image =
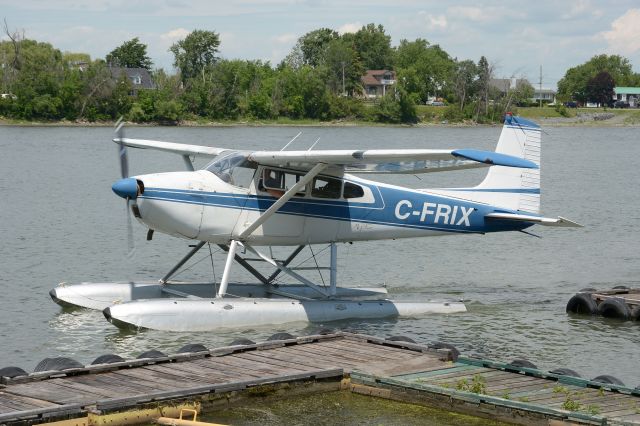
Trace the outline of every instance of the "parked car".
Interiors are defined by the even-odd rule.
[[[624,101],[616,101],[613,105],[614,108],[629,108],[630,106],[630,104],[628,102]]]
[[[1,94],[0,95],[0,99],[9,99],[16,100],[17,98],[17,96],[13,94],[9,93],[3,93]]]
[[[577,108],[578,106],[577,102],[573,101],[569,101],[564,103],[564,106],[570,108]]]
[[[433,106],[445,106],[445,103],[441,101],[434,101],[430,104]]]

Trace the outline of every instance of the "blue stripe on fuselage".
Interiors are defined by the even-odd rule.
[[[532,225],[520,222],[507,223],[498,221],[489,221],[485,224],[484,215],[497,211],[495,207],[394,187],[366,185],[372,189],[375,201],[370,203],[365,203],[340,200],[294,197],[281,207],[277,214],[286,214],[317,218],[401,227],[459,233],[481,233],[523,229]],[[241,194],[155,188],[145,188],[144,194],[138,198],[237,209],[245,209],[255,211],[266,211],[277,199],[273,197],[250,194]]]

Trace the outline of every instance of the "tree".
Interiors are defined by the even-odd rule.
[[[488,61],[485,56],[481,56],[477,66],[478,75],[477,86],[478,84],[479,99],[476,111],[476,121],[482,109],[485,116],[488,114],[489,108],[489,101],[490,83],[493,76],[494,67]]]
[[[174,54],[174,66],[180,70],[183,81],[185,81],[196,76],[203,74],[205,69],[215,63],[218,59],[216,56],[220,42],[219,36],[216,32],[203,30],[194,30],[184,39],[173,44],[169,50]]]
[[[130,68],[143,68],[150,70],[153,64],[150,58],[147,54],[147,46],[139,41],[138,37],[137,37],[125,42],[120,46],[116,48],[106,55],[106,61],[109,65]]]
[[[393,51],[391,47],[391,37],[386,34],[383,26],[370,23],[363,27],[355,33],[348,33],[343,35],[343,39],[348,42],[353,43],[354,47],[360,58],[365,70],[371,70],[390,69],[393,65]]]
[[[459,104],[460,111],[464,111],[465,102],[472,96],[474,89],[474,84],[478,73],[477,68],[474,62],[470,60],[465,60],[463,61],[456,62],[455,66],[453,88]]]
[[[445,87],[451,78],[454,62],[438,45],[429,45],[428,41],[419,38],[414,41],[401,40],[400,45],[395,49],[394,62],[399,78],[406,90],[417,98],[421,103],[428,100],[430,96],[442,95]]]
[[[602,71],[588,81],[586,87],[586,95],[588,101],[598,103],[606,107],[608,105],[612,102],[614,94],[615,83],[613,77],[606,71]]]
[[[330,88],[334,93],[339,94],[354,93],[360,84],[360,78],[364,71],[356,53],[350,44],[339,38],[328,43],[323,53],[322,62],[327,69],[328,76],[327,83]]]
[[[300,38],[285,61],[295,68],[305,65],[309,65],[315,67],[322,63],[325,50],[330,42],[340,38],[337,32],[328,28],[322,28],[308,32]]]
[[[605,71],[612,77],[616,85],[621,86],[634,85],[640,82],[640,75],[633,73],[631,65],[628,59],[618,55],[611,55],[601,54],[593,57],[584,64],[573,67],[566,71],[565,75],[558,83],[558,97],[562,100],[568,100],[573,99],[582,102],[588,101],[587,86],[588,82],[599,73]]]

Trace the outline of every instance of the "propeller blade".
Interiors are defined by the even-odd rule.
[[[133,234],[133,230],[131,216],[129,203],[130,199],[126,199],[126,206],[127,228],[127,256],[131,258],[135,255],[135,247]]]
[[[127,147],[121,142],[124,137],[124,123],[121,118],[117,121],[115,130],[116,136],[120,142],[118,143],[119,147],[119,157],[121,173],[121,177],[125,178],[129,177],[128,156],[127,151]]]

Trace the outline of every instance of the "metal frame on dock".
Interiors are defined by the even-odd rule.
[[[0,387],[0,424],[19,425],[41,424],[70,419],[77,425],[131,424],[151,421],[181,407],[205,411],[225,407],[233,400],[240,405],[250,397],[273,398],[346,389],[356,393],[427,405],[457,412],[522,424],[548,424],[550,420],[567,421],[578,424],[640,424],[640,390],[555,374],[536,369],[469,357],[456,358],[453,349],[439,349],[410,342],[340,332],[327,335],[316,335],[220,348],[210,350],[56,371],[36,373],[21,377],[3,378]],[[556,387],[565,390],[583,404],[601,401],[602,413],[590,413],[578,408],[569,411],[560,404],[565,394],[554,392]],[[487,382],[487,388],[475,390],[463,385],[481,375]],[[16,409],[21,404],[40,403],[39,407]],[[532,400],[515,399],[519,395],[528,395]]]

